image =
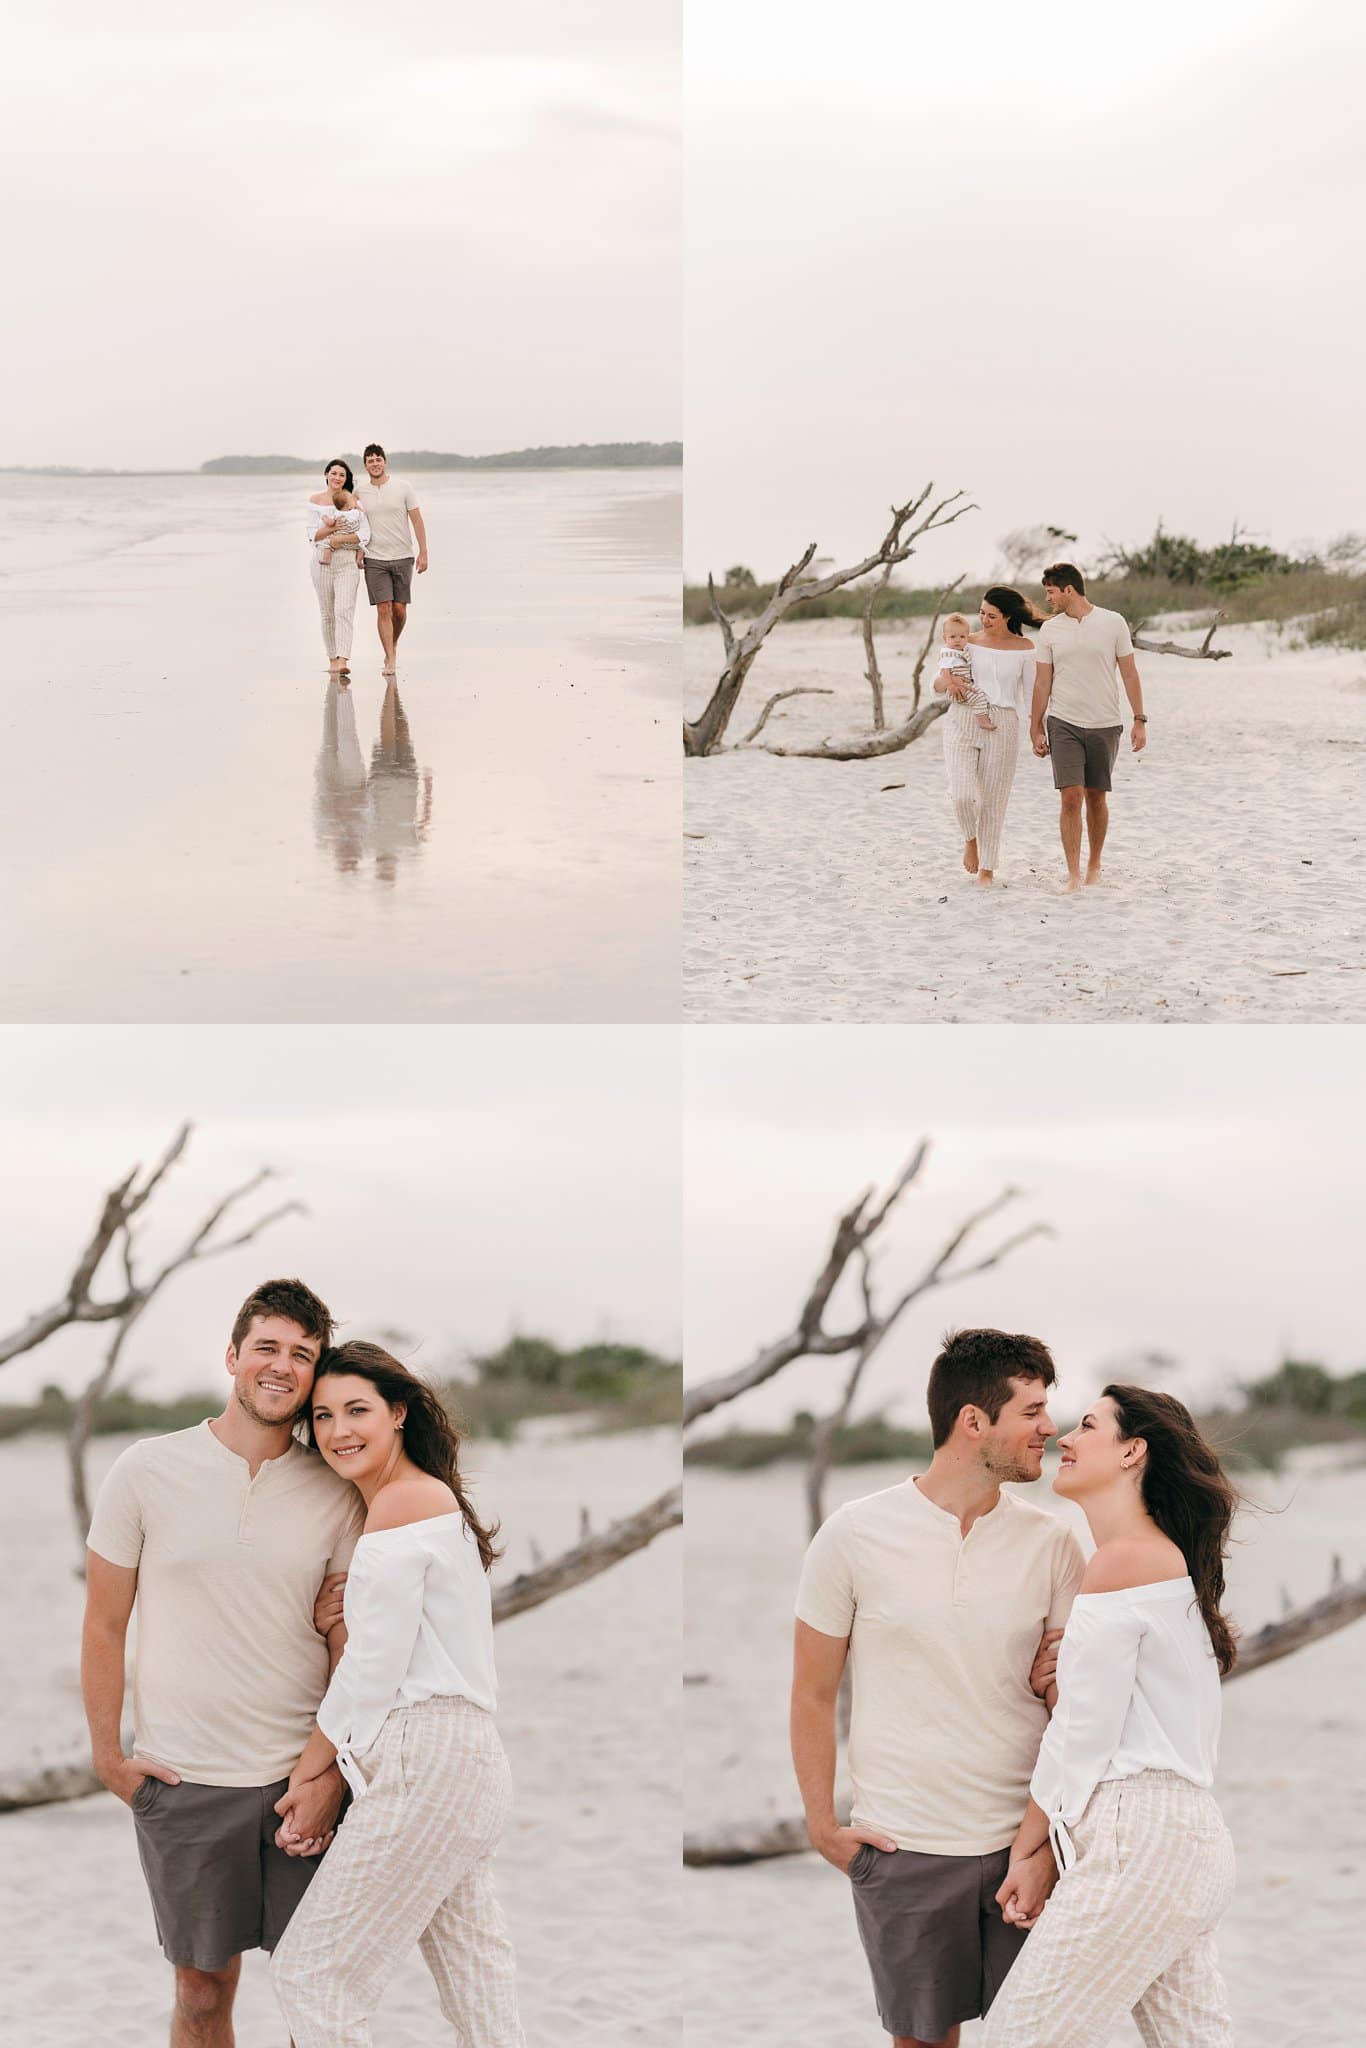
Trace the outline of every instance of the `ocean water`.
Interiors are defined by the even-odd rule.
[[[0,841],[3,1019],[10,1021],[663,1021],[679,1015],[678,692],[679,471],[428,474],[416,478],[433,564],[416,584],[395,687],[385,687],[373,615],[360,589],[349,688],[329,679],[303,532],[306,477],[0,478],[0,733],[5,765]]]

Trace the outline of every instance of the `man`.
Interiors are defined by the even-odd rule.
[[[957,2048],[961,2021],[986,2013],[1029,1929],[1006,1922],[997,1899],[1049,1712],[1058,1637],[1085,1568],[1077,1539],[1060,1519],[1001,1491],[1003,1482],[1036,1481],[1053,1427],[1045,1402],[1056,1373],[1048,1349],[1033,1337],[985,1329],[951,1334],[934,1363],[927,1390],[934,1454],[924,1474],[844,1506],[828,1518],[808,1550],[796,1601],[791,1747],[812,1844],[848,1878],[882,2023],[898,2048]],[[852,1680],[850,1825],[835,1816],[836,1706],[847,1659]],[[1047,1844],[1028,1864],[1019,1902],[1033,1924],[1057,1875]]]
[[[364,570],[369,603],[376,609],[378,630],[384,654],[383,675],[396,673],[396,645],[405,625],[411,594],[414,557],[409,525],[417,542],[416,573],[425,573],[429,565],[425,527],[412,484],[389,474],[384,448],[373,442],[365,448],[364,465],[369,481],[357,484],[356,496],[370,524],[371,538],[365,551]]]
[[[314,1628],[313,1611],[326,1575],[345,1570],[364,1519],[359,1494],[292,1436],[333,1322],[325,1305],[299,1280],[275,1280],[256,1289],[238,1312],[225,1362],[233,1384],[222,1414],[192,1429],[140,1441],[118,1457],[99,1494],[90,1530],[82,1686],[96,1772],[132,1810],[159,1939],[176,1973],[171,2048],[231,2048],[233,2004],[244,1950],[275,1947],[335,1827],[343,1787],[336,1768],[325,1774],[288,1839],[275,1813],[346,1638],[339,1627],[325,1640]],[[124,1755],[120,1735],[127,1626],[136,1600],[138,1619],[134,1688],[134,1755]]]
[[[1124,695],[1132,713],[1131,745],[1136,754],[1145,747],[1147,722],[1131,635],[1122,614],[1092,605],[1086,598],[1083,577],[1075,566],[1061,562],[1043,570],[1043,589],[1053,615],[1037,632],[1031,724],[1032,749],[1041,758],[1051,756],[1055,788],[1061,793],[1060,829],[1068,876],[1065,893],[1075,893],[1083,886],[1080,867],[1083,804],[1088,846],[1086,884],[1095,885],[1101,877],[1101,855],[1108,826],[1108,794],[1125,716]]]

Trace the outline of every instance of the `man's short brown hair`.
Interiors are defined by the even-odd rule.
[[[1056,1370],[1050,1353],[1042,1341],[1026,1334],[1012,1334],[993,1329],[974,1329],[948,1333],[930,1371],[927,1396],[933,1446],[937,1449],[947,1442],[964,1405],[980,1407],[994,1425],[1011,1395],[1011,1379],[1040,1380],[1046,1388],[1055,1384]]]
[[[1068,563],[1057,563],[1047,567],[1042,571],[1041,580],[1042,585],[1062,589],[1071,589],[1081,596],[1085,595],[1084,577],[1076,566]]]
[[[334,1329],[333,1317],[326,1304],[298,1278],[269,1280],[256,1288],[243,1303],[233,1324],[231,1342],[234,1351],[238,1351],[248,1335],[255,1319],[276,1316],[286,1318],[299,1326],[324,1349],[331,1343]]]

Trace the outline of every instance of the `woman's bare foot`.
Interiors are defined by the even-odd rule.
[[[332,674],[337,674],[343,672],[345,668],[345,662],[339,657],[330,658],[329,665],[329,669]]]
[[[977,875],[977,882],[979,886],[990,886],[993,882],[994,878],[994,874],[992,870],[980,869]]]
[[[963,860],[964,869],[970,874],[976,874],[978,870],[978,852],[976,838],[965,841]]]

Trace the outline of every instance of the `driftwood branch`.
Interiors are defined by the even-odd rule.
[[[682,1487],[674,1486],[638,1511],[611,1524],[602,1534],[587,1539],[544,1566],[519,1576],[494,1593],[493,1620],[502,1622],[594,1577],[651,1542],[659,1534],[682,1523]]]
[[[1229,1683],[1284,1657],[1347,1626],[1366,1614],[1366,1576],[1365,1572],[1354,1581],[1333,1588],[1329,1594],[1262,1628],[1241,1644],[1238,1661],[1223,1683]],[[704,1835],[685,1836],[684,1863],[694,1867],[754,1863],[807,1850],[810,1846],[802,1817],[790,1815],[774,1819],[736,1825]]]
[[[91,1518],[85,1459],[98,1404],[112,1388],[130,1335],[158,1293],[175,1274],[193,1264],[245,1246],[274,1223],[291,1214],[307,1214],[304,1204],[293,1200],[277,1206],[232,1236],[215,1240],[212,1235],[230,1212],[275,1175],[272,1168],[264,1167],[217,1201],[177,1249],[145,1283],[138,1280],[135,1262],[135,1232],[126,1222],[120,1235],[127,1308],[118,1318],[102,1363],[73,1406],[67,1442],[69,1489],[83,1559]],[[178,1156],[183,1151],[192,1127],[185,1125],[179,1135]]]
[[[781,757],[852,761],[880,757],[902,750],[923,735],[932,723],[948,711],[948,698],[937,698],[915,710],[903,724],[890,730],[843,742],[825,741],[811,747],[787,747],[768,745],[759,750]]]
[[[1198,647],[1187,646],[1172,640],[1156,641],[1136,631],[1131,637],[1135,650],[1168,654],[1195,660],[1215,660],[1230,658],[1232,650],[1212,647],[1212,640],[1223,615],[1217,612]]]
[[[882,678],[876,655],[873,620],[876,606],[890,579],[894,565],[889,562],[871,587],[864,608],[862,626],[866,663],[866,676],[872,695],[874,731],[883,732],[886,727]]]
[[[776,706],[787,699],[804,694],[833,694],[832,688],[819,686],[796,686],[777,692],[769,698],[755,724],[744,736],[741,744],[746,745],[756,739]]]
[[[763,611],[737,636],[712,590],[712,610],[722,630],[725,665],[709,700],[697,719],[684,721],[684,752],[693,757],[707,756],[719,751],[749,671],[769,632],[794,606],[828,594],[876,570],[888,571],[911,557],[919,540],[928,532],[950,525],[974,507],[960,490],[930,505],[934,487],[931,483],[906,505],[893,508],[891,522],[878,547],[856,564],[807,581],[804,574],[816,554],[814,541],[782,575]]]
[[[142,1170],[138,1165],[105,1196],[97,1222],[80,1254],[64,1294],[54,1303],[30,1316],[19,1328],[0,1338],[0,1366],[38,1346],[68,1325],[116,1320],[128,1314],[136,1304],[137,1292],[126,1287],[123,1293],[99,1302],[92,1297],[95,1278],[112,1245],[128,1228],[185,1150],[192,1126],[183,1123],[145,1180],[139,1180]]]
[[[880,1202],[875,1204],[870,1188],[838,1219],[824,1264],[805,1298],[793,1328],[732,1373],[718,1375],[684,1392],[683,1414],[685,1426],[770,1379],[799,1357],[838,1356],[880,1343],[909,1305],[932,1288],[957,1282],[989,1269],[1030,1238],[1047,1233],[1047,1226],[1033,1223],[969,1266],[954,1263],[969,1237],[1019,1193],[1009,1188],[964,1220],[884,1313],[874,1308],[865,1275],[862,1317],[850,1328],[832,1333],[825,1328],[825,1315],[835,1288],[856,1256],[861,1259],[870,1240],[879,1231],[904,1192],[919,1176],[928,1155],[928,1141],[922,1141]]]

